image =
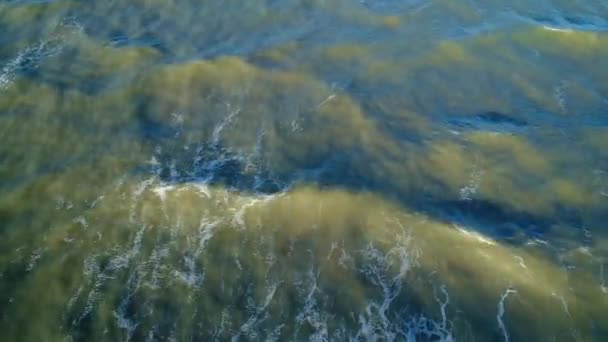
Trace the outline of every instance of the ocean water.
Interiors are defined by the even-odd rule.
[[[608,341],[608,2],[604,0],[164,0],[29,0],[0,0],[0,341]]]

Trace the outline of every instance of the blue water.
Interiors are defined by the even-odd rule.
[[[0,1],[0,341],[208,341],[300,341],[604,341],[608,335],[608,148],[608,1],[386,0],[263,0],[136,1]]]

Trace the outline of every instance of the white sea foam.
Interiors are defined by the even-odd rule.
[[[568,28],[556,27],[544,25],[542,28],[549,31],[561,32],[566,33],[570,33],[574,32],[573,30]]]
[[[93,311],[98,302],[101,298],[101,294],[99,291],[106,281],[114,278],[117,272],[128,267],[133,259],[138,255],[141,249],[144,231],[147,229],[144,225],[136,234],[132,242],[132,246],[123,253],[118,253],[111,258],[106,266],[102,269],[97,261],[98,255],[93,255],[89,256],[84,260],[83,271],[84,276],[89,279],[90,287],[91,288],[87,297],[84,309],[79,316],[72,322],[72,326],[76,326]]]
[[[567,112],[566,92],[565,92],[568,85],[566,81],[561,81],[559,84],[554,87],[553,95],[558,105],[562,112]]]
[[[30,259],[26,268],[26,271],[32,271],[38,261],[46,250],[46,248],[41,248],[34,251],[33,251],[30,257]]]
[[[165,203],[167,198],[167,194],[170,192],[174,191],[177,187],[173,185],[160,185],[152,189],[152,191],[161,199],[161,202]]]
[[[56,54],[64,48],[66,42],[71,34],[77,34],[83,32],[83,27],[76,22],[74,18],[69,18],[62,21],[59,27],[59,33],[54,33],[47,37],[38,41],[38,42],[25,48],[18,52],[16,56],[4,64],[0,69],[0,91],[9,87],[15,78],[18,72],[25,68],[34,69],[38,68],[41,61],[45,58]]]
[[[249,317],[245,323],[241,326],[236,334],[232,336],[231,340],[234,342],[238,341],[241,336],[245,335],[249,337],[253,337],[249,334],[255,334],[255,330],[256,326],[267,318],[266,314],[266,310],[272,301],[280,283],[272,283],[267,285],[266,289],[266,293],[265,297],[263,301],[260,305],[255,305],[250,309],[251,313]]]
[[[508,331],[504,322],[503,317],[505,313],[505,301],[509,295],[518,293],[515,289],[508,288],[505,292],[501,297],[498,304],[498,312],[496,317],[499,328],[503,335],[504,341],[506,342],[510,341],[510,337]]]
[[[327,341],[329,337],[327,319],[326,315],[318,309],[317,295],[320,290],[317,284],[320,273],[320,270],[315,270],[313,265],[309,270],[305,280],[306,285],[308,285],[308,289],[305,290],[306,295],[303,308],[300,311],[296,317],[296,331],[294,337],[296,340],[300,328],[304,323],[308,323],[314,330],[313,334],[310,336],[309,340],[314,341]]]
[[[113,312],[113,315],[116,320],[116,323],[119,328],[126,330],[127,334],[124,341],[129,341],[132,337],[135,330],[139,324],[134,322],[128,318],[126,313],[128,304],[132,295],[129,295],[121,300],[118,309]]]
[[[364,250],[360,251],[365,261],[360,270],[367,279],[381,290],[382,297],[379,301],[371,300],[364,311],[358,314],[359,330],[353,339],[379,340],[394,341],[400,335],[405,335],[404,331],[414,327],[407,328],[404,322],[389,316],[389,310],[393,302],[400,293],[409,271],[416,263],[415,254],[410,253],[411,247],[411,238],[404,232],[402,237],[397,237],[395,245],[387,252],[383,253],[370,242]],[[397,274],[390,276],[395,267],[399,270]]]
[[[496,242],[487,237],[486,237],[479,233],[474,231],[468,230],[463,227],[456,224],[452,225],[460,232],[464,235],[471,239],[473,239],[479,242],[484,244],[493,246],[496,245]]]
[[[600,286],[601,290],[604,294],[608,294],[608,286],[604,278],[604,265],[602,262],[600,265]]]
[[[187,286],[192,289],[200,287],[203,281],[204,277],[204,273],[200,272],[197,267],[195,259],[191,256],[187,255],[183,257],[183,262],[185,266],[186,270],[184,271],[176,270],[175,269],[173,273],[176,278],[182,282]]]
[[[476,193],[478,192],[484,172],[485,171],[478,169],[476,166],[471,173],[469,179],[468,184],[460,189],[459,193],[460,195],[460,199],[464,201],[471,201]]]
[[[241,107],[232,108],[232,104],[227,104],[228,115],[226,115],[220,123],[216,125],[212,133],[211,143],[216,146],[219,142],[221,137],[222,132],[233,122],[235,118],[241,111]]]

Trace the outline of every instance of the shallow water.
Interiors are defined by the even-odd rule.
[[[0,340],[5,341],[305,340],[322,341],[604,341],[608,337],[608,3],[604,1],[384,0],[251,0],[17,1],[0,2]]]

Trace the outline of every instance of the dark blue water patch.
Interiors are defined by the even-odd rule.
[[[375,12],[384,13],[399,13],[418,8],[431,1],[425,0],[354,0],[360,2],[364,6],[370,10]]]
[[[608,31],[608,18],[598,16],[586,15],[578,15],[574,13],[566,15],[561,15],[557,13],[550,15],[545,14],[529,15],[514,13],[514,15],[525,22],[537,25],[558,29],[604,32]]]
[[[109,39],[112,46],[119,47],[146,47],[153,48],[166,55],[170,53],[170,49],[163,44],[159,39],[154,36],[150,34],[145,34],[141,36],[137,37],[131,37],[122,33],[118,32],[111,35]]]
[[[446,124],[447,128],[457,132],[480,131],[492,132],[504,134],[522,134],[526,133],[530,130],[541,128],[567,132],[578,127],[586,127],[601,128],[608,127],[608,117],[599,112],[593,112],[577,115],[565,115],[558,113],[547,112],[530,106],[522,107],[520,112],[525,114],[517,116],[494,111],[483,112],[476,114],[463,116],[443,115],[442,119]]]
[[[54,2],[58,2],[60,0],[5,0],[6,3],[13,5],[28,5],[45,4],[49,4]]]
[[[136,136],[150,143],[157,142],[163,139],[174,137],[177,132],[175,128],[168,124],[159,120],[152,118],[148,113],[147,103],[139,103],[134,114],[135,132]]]
[[[498,112],[490,111],[482,113],[476,115],[477,118],[485,122],[497,124],[506,124],[514,126],[521,127],[527,126],[527,122],[523,120]]]
[[[231,191],[248,194],[260,194],[267,195],[285,191],[297,185],[315,186],[324,189],[339,188],[354,191],[375,191],[380,194],[379,188],[374,186],[374,182],[358,168],[354,167],[356,158],[363,158],[364,151],[344,150],[331,152],[304,163],[299,159],[290,159],[288,154],[280,156],[282,160],[281,167],[267,160],[264,151],[249,155],[244,155],[224,146],[221,142],[192,144],[185,147],[179,143],[169,141],[159,141],[159,153],[155,153],[154,157],[157,162],[152,165],[141,165],[135,172],[140,175],[155,174],[166,184],[192,183],[201,183],[220,186]]]
[[[506,114],[494,111],[488,111],[469,116],[450,118],[447,119],[447,123],[455,129],[467,131],[476,130],[503,133],[520,133],[530,126],[529,125],[528,121]]]
[[[158,164],[139,168],[138,173],[154,173],[166,184],[195,183],[201,183],[221,186],[231,191],[250,194],[273,194],[287,189],[291,182],[286,175],[282,178],[274,172],[264,166],[263,157],[249,158],[238,154],[227,148],[221,143],[202,143],[190,144],[185,147],[181,145],[175,146],[169,144],[161,145],[160,153],[154,154]]]
[[[449,200],[438,198],[427,198],[429,199],[412,204],[415,208],[437,220],[469,228],[482,234],[506,241],[518,239],[522,236],[526,238],[531,238],[542,236],[549,231],[556,221],[554,218],[536,215],[528,212],[509,209],[502,205],[486,200],[479,199],[463,200]]]

